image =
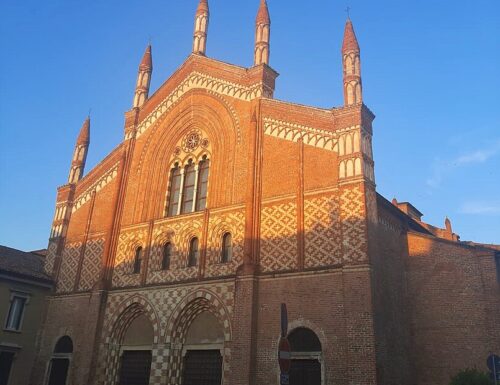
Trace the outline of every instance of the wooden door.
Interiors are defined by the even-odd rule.
[[[188,351],[184,358],[183,381],[183,385],[221,385],[222,377],[222,357],[219,350],[202,350],[200,351]]]
[[[121,361],[119,385],[149,385],[151,362],[152,356],[150,351],[124,351],[122,355]]]
[[[69,359],[63,359],[55,358],[51,360],[50,369],[50,373],[49,378],[48,385],[66,385],[69,367]]]
[[[321,385],[321,363],[317,360],[292,360],[292,363],[290,373],[290,385]]]

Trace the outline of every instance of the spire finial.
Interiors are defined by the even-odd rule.
[[[193,45],[193,53],[203,55],[205,55],[206,51],[206,43],[208,30],[209,18],[209,9],[208,0],[200,0],[196,11],[195,18],[195,23]]]
[[[136,86],[133,103],[133,108],[139,108],[145,103],[148,98],[151,79],[153,68],[152,53],[152,49],[151,42],[149,42],[148,46],[147,46],[139,66],[139,71]]]
[[[260,0],[260,4],[256,19],[256,33],[255,38],[254,61],[254,65],[259,65],[264,64],[269,65],[270,47],[270,30],[271,22],[268,8],[266,0]]]
[[[68,179],[68,183],[71,184],[77,183],[83,176],[86,160],[88,150],[90,142],[90,116],[88,116],[83,123],[82,127],[79,133],[76,143],[75,148]]]
[[[344,102],[345,106],[357,105],[363,103],[362,96],[361,63],[360,56],[360,49],[354,30],[353,24],[350,18],[348,18],[345,25],[344,35],[342,47],[342,51],[344,86]]]
[[[347,6],[345,10],[347,15],[347,20],[351,21],[349,20],[351,20],[350,17],[350,13],[351,7],[349,6]]]

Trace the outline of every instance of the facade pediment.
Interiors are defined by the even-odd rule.
[[[211,59],[198,55],[191,55],[186,61],[160,88],[148,101],[140,112],[139,121],[136,132],[136,137],[140,137],[145,132],[164,114],[168,112],[187,92],[194,90],[204,90],[222,96],[249,102],[255,99],[263,97],[272,98],[274,90],[274,82],[278,74],[268,66],[263,65],[247,69]],[[131,133],[127,133],[126,139],[130,139]]]

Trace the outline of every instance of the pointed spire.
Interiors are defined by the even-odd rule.
[[[342,48],[342,52],[345,53],[353,51],[355,51],[359,52],[360,48],[355,34],[352,22],[349,17],[346,23],[344,32],[344,36]]]
[[[196,15],[199,15],[210,12],[209,11],[209,9],[208,0],[200,0],[197,8]]]
[[[141,71],[152,71],[153,67],[152,60],[152,47],[150,43],[147,47],[142,59],[139,69]]]
[[[77,139],[77,145],[80,144],[88,144],[90,141],[90,116],[88,116],[84,122],[80,131],[79,135]]]
[[[209,20],[209,9],[208,0],[200,0],[196,13],[195,18],[195,25],[193,43],[193,53],[202,55],[206,55],[206,43],[208,30]]]
[[[150,87],[151,77],[153,69],[152,56],[152,47],[150,43],[146,49],[140,64],[138,74],[136,86],[133,103],[133,108],[140,108],[145,103],[148,98]]]
[[[260,4],[256,19],[255,49],[254,50],[254,65],[259,65],[264,64],[269,65],[270,49],[270,30],[271,22],[268,8],[266,0],[260,0]]]
[[[87,155],[90,142],[90,117],[87,117],[83,124],[76,142],[75,148],[72,161],[69,175],[68,179],[68,183],[71,184],[77,183],[83,176],[86,160]]]
[[[261,0],[260,3],[259,9],[257,14],[256,23],[259,24],[270,24],[270,17],[266,0]]]
[[[451,221],[447,216],[445,219],[445,226],[446,230],[450,233],[452,233],[452,226]]]
[[[349,17],[346,22],[342,47],[343,72],[344,86],[344,105],[349,106],[363,103],[362,94],[361,63],[360,56],[360,50],[353,26],[352,22]]]

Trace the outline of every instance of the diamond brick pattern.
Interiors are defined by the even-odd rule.
[[[53,275],[54,271],[54,267],[57,249],[57,243],[55,242],[50,242],[47,249],[47,254],[45,260],[44,269],[47,274],[51,276]]]
[[[86,245],[82,268],[79,285],[79,290],[84,291],[91,290],[98,280],[100,275],[102,263],[102,255],[104,247],[105,239],[103,238],[97,239],[89,240]]]
[[[207,263],[205,275],[209,277],[224,276],[235,274],[236,270],[243,262],[244,233],[245,227],[245,218],[244,211],[237,211],[229,213],[211,215],[210,219],[208,232],[209,236],[207,246]],[[231,261],[227,263],[221,263],[222,239],[227,232],[231,233],[233,245],[233,253]]]
[[[191,238],[197,236],[202,243],[202,221],[200,217],[194,219],[181,221],[177,220],[171,220],[157,226],[153,229],[153,243],[151,248],[150,261],[148,272],[147,283],[153,283],[176,282],[195,279],[198,273],[198,267],[188,267],[188,261],[189,245]],[[163,251],[164,245],[169,241],[172,246],[172,254],[171,258],[170,269],[166,270],[161,269],[162,265]]]
[[[80,241],[79,243],[70,244],[66,245],[63,253],[61,266],[60,270],[59,277],[57,284],[57,293],[69,292],[73,291],[78,268],[79,261],[80,257],[80,253],[82,245]]]
[[[140,282],[140,274],[133,274],[133,268],[135,253],[135,251],[139,246],[146,250],[147,234],[147,228],[142,228],[134,231],[130,231],[122,232],[119,237],[118,245],[112,281],[114,287],[137,286]]]
[[[353,264],[365,263],[368,261],[367,254],[366,224],[365,213],[364,195],[359,186],[347,186],[342,188],[340,198],[342,230],[343,237],[342,242],[344,263]]]
[[[261,258],[260,263],[262,271],[266,272],[291,270],[297,267],[297,206],[295,202],[289,202],[265,207],[262,209],[261,230]]]
[[[342,239],[338,198],[331,195],[329,196],[318,197],[305,200],[304,205],[305,257],[305,268],[312,268],[340,264],[342,260],[341,249]]]

